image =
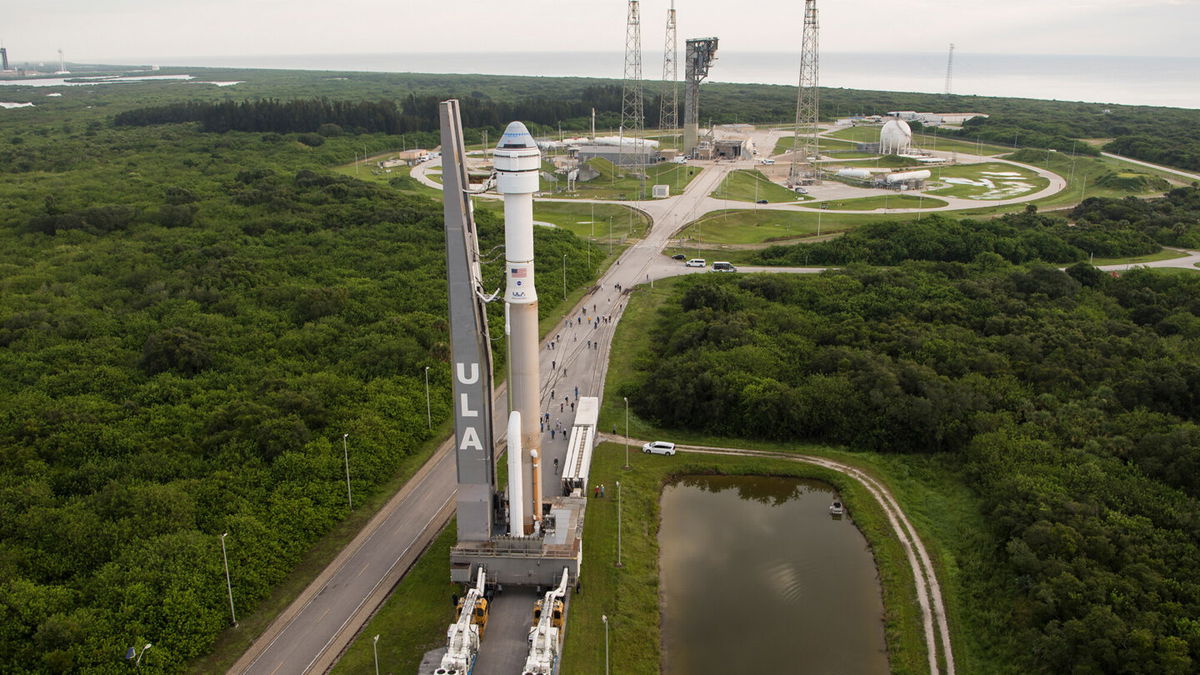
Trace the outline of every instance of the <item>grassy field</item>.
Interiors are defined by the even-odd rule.
[[[938,181],[948,178],[971,180],[976,184],[949,184],[945,187],[927,190],[927,193],[943,196],[982,200],[997,200],[1013,198],[1036,193],[1049,185],[1049,180],[1031,171],[1008,164],[989,162],[977,164],[964,164],[932,168],[933,180]],[[1020,176],[1007,176],[987,175],[996,174],[1016,173]],[[992,187],[988,186],[985,181],[992,182]]]
[[[577,183],[575,193],[561,193],[555,196],[575,198],[624,200],[638,199],[640,180],[630,174],[615,171],[616,167],[608,160],[598,158],[589,160],[589,164],[600,172],[600,176],[586,182]],[[670,162],[662,162],[647,168],[647,175],[645,183],[646,199],[650,196],[651,186],[658,184],[670,185],[672,195],[679,194],[701,170],[697,168]]]
[[[927,150],[934,150],[972,154],[993,155],[1011,152],[1013,148],[988,144],[979,144],[965,140],[924,133],[913,133],[913,143],[916,147]],[[846,128],[833,132],[828,136],[852,141],[870,143],[879,142],[880,126],[858,126]]]
[[[853,219],[857,214],[838,216],[823,214],[771,210],[731,210],[712,212],[686,226],[677,236],[703,245],[722,244],[746,244],[797,238],[818,233],[818,219],[821,233],[829,233],[849,229],[863,223],[857,222],[850,224],[846,219]],[[873,215],[866,218],[879,218]]]
[[[852,150],[856,145],[852,142],[839,140],[823,137],[819,139],[819,145],[822,150],[838,149],[845,149]],[[779,139],[772,151],[771,155],[778,155],[790,152],[793,146],[793,137],[789,135]]]
[[[823,207],[832,210],[860,210],[918,208],[932,209],[946,206],[947,202],[939,199],[906,194],[896,194],[858,198],[856,199],[838,200],[819,202]]]
[[[1136,264],[1181,258],[1187,255],[1178,251],[1165,248],[1156,253],[1138,256],[1121,258],[1095,258],[1089,262],[1094,265],[1131,264]]]
[[[552,223],[559,227],[570,231],[581,238],[592,239],[598,242],[607,242],[610,237],[610,230],[613,239],[640,238],[644,236],[650,224],[650,218],[640,211],[618,204],[579,204],[543,201],[539,200],[534,203],[534,220]]]
[[[792,191],[770,180],[758,170],[737,170],[727,174],[723,181],[710,195],[715,198],[752,202],[763,199],[773,203],[781,203],[801,201],[807,198]]]

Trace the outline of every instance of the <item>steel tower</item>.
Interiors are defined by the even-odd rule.
[[[664,52],[664,61],[662,77],[663,85],[660,108],[659,127],[662,131],[672,131],[678,126],[677,45],[676,18],[676,11],[672,0],[667,19]]]
[[[948,96],[951,92],[953,59],[953,57],[955,47],[952,42],[949,46],[949,53],[946,72],[944,92]]]
[[[639,189],[639,198],[643,196],[644,188],[644,167],[645,157],[642,139],[644,128],[644,111],[643,98],[639,0],[629,0],[628,5],[624,71],[622,93],[622,114],[619,141],[618,165],[614,170],[619,171],[631,165],[637,166],[642,177],[642,183]],[[626,145],[625,138],[627,133],[634,141]]]
[[[819,145],[817,124],[819,119],[819,73],[818,20],[816,0],[805,0],[804,23],[801,47],[801,60],[791,167],[789,171],[789,183],[794,187],[801,179],[816,177],[816,171],[811,159],[816,157],[819,152]]]

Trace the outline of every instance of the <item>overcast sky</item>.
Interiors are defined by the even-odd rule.
[[[622,51],[626,2],[620,0],[38,0],[10,3],[0,19],[0,37],[14,60],[52,60],[61,46],[68,61],[87,63],[211,56],[428,52]],[[1066,54],[1102,54],[1137,56],[1200,57],[1200,0],[965,0],[819,1],[822,52],[943,52],[950,41],[963,53]],[[762,52],[797,51],[804,3],[800,0],[677,0],[680,46],[685,37],[719,36],[722,51]],[[661,53],[668,0],[641,1],[644,52]]]

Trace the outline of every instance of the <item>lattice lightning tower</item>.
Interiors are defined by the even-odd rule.
[[[661,130],[666,131],[674,130],[678,124],[677,48],[676,11],[672,0],[667,19],[664,52],[664,61],[662,78],[663,82],[663,90],[661,98],[659,124]]]
[[[809,158],[818,155],[819,145],[817,124],[819,119],[819,71],[818,20],[816,0],[805,0],[804,21],[801,50],[801,59],[792,158],[789,174],[789,183],[794,186],[803,178],[811,178],[817,174]]]
[[[640,29],[640,13],[638,0],[629,0],[628,7],[622,99],[622,112],[617,171],[632,164],[641,168],[645,160],[643,149],[642,134],[644,130],[644,114],[642,80],[642,67]],[[629,148],[623,139],[626,133],[636,141]],[[644,192],[644,171],[639,171],[643,179],[639,192]]]
[[[946,73],[944,92],[948,96],[951,92],[953,59],[953,57],[955,47],[952,42],[949,47],[949,52]]]

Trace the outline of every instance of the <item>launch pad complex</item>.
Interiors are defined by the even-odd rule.
[[[538,191],[542,157],[536,143],[522,122],[511,122],[494,151],[494,174],[480,189],[473,190],[468,181],[458,100],[441,102],[440,113],[455,426],[457,544],[450,551],[451,581],[464,584],[466,590],[458,605],[458,621],[447,630],[447,651],[435,673],[445,675],[470,673],[486,627],[491,591],[507,585],[549,589],[533,609],[535,621],[529,636],[529,655],[523,672],[532,675],[553,673],[557,665],[567,589],[579,579],[587,482],[599,402],[595,397],[578,397],[571,437],[565,458],[554,457],[555,468],[562,462],[562,474],[543,475],[541,379],[539,357],[538,301],[535,283],[533,228],[533,194]],[[482,283],[480,250],[470,195],[493,187],[503,197],[505,228],[504,328],[508,353],[508,417],[503,439],[495,430],[493,367],[487,305],[501,296],[498,289],[489,293]],[[498,487],[496,458],[507,449],[505,490]]]

